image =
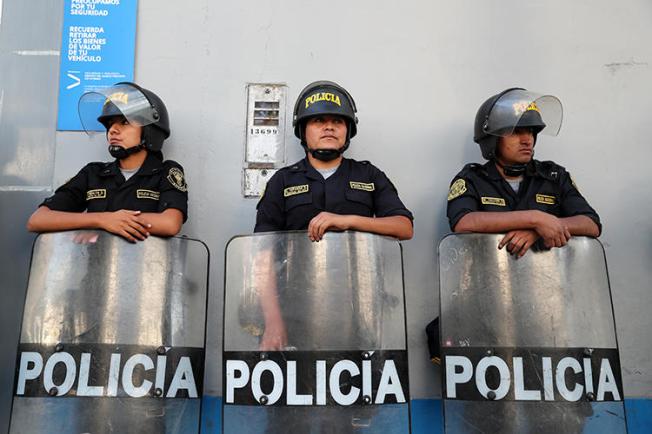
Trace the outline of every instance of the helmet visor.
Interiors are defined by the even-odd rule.
[[[516,128],[532,128],[543,134],[555,136],[559,133],[562,124],[563,112],[562,104],[557,97],[550,95],[543,95],[524,90],[516,89],[502,95],[494,105],[484,126],[485,133],[497,136],[506,136],[512,134]]]
[[[124,84],[119,84],[107,88],[94,90],[83,94],[78,103],[78,112],[84,130],[90,135],[94,132],[107,130],[106,126],[109,118],[117,116],[124,116],[128,122],[140,126],[146,126],[158,121],[159,115],[143,93],[135,87]]]

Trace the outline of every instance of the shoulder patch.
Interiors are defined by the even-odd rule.
[[[303,184],[305,185],[300,185],[292,186],[285,188],[283,192],[284,197],[288,197],[309,192],[309,185],[307,184]]]
[[[369,192],[373,192],[375,190],[375,186],[374,183],[367,183],[351,181],[349,183],[351,189],[360,190]]]
[[[463,194],[467,191],[466,184],[465,180],[460,178],[461,179],[458,179],[451,185],[448,196],[448,201],[450,201],[458,197]]]
[[[187,185],[185,181],[184,174],[182,170],[176,167],[169,168],[169,171],[167,177],[168,181],[176,188],[180,191],[187,192]]]

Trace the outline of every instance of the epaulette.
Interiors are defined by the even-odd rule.
[[[565,170],[563,167],[552,161],[540,161],[536,160],[534,165],[537,173],[541,176],[545,178],[553,181],[557,181]]]
[[[467,163],[459,173],[459,176],[464,176],[464,174],[471,172],[480,172],[486,174],[486,169],[483,164],[475,163]]]

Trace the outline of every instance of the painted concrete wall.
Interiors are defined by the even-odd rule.
[[[237,2],[140,0],[136,60],[136,82],[159,93],[169,108],[173,132],[164,149],[166,156],[185,165],[190,190],[190,218],[182,233],[205,240],[212,251],[211,308],[206,394],[221,395],[219,356],[224,247],[231,236],[252,231],[256,201],[241,196],[247,82],[278,82],[288,84],[289,110],[299,90],[310,81],[326,78],[341,83],[352,93],[358,105],[360,122],[348,156],[372,161],[390,176],[405,203],[415,213],[415,239],[404,243],[412,398],[439,397],[438,371],[428,362],[423,327],[437,312],[436,245],[449,228],[445,219],[446,196],[450,180],[465,162],[481,161],[479,149],[472,141],[472,122],[478,106],[489,96],[513,85],[557,95],[564,104],[564,123],[559,137],[542,136],[537,144],[537,158],[555,160],[570,170],[581,190],[603,218],[603,241],[609,266],[627,396],[649,397],[652,384],[651,342],[647,331],[651,329],[652,197],[649,187],[648,161],[652,159],[649,135],[652,49],[652,4],[647,0],[516,1],[510,0],[402,1],[373,0],[319,2],[294,0]],[[54,133],[56,99],[51,96],[58,80],[51,53],[24,59],[7,54],[38,35],[30,50],[59,50],[62,1],[4,0],[1,32],[3,64],[0,86],[5,94],[0,120],[1,148],[38,143],[48,149],[46,157],[46,186],[57,186],[75,173],[87,160],[107,160],[101,137],[91,141],[82,133]],[[43,119],[23,123],[16,138],[2,132],[10,120],[46,109]],[[287,128],[287,164],[302,158],[301,148]],[[41,90],[28,89],[25,73]],[[16,105],[23,93],[29,96],[23,105]],[[33,69],[47,58],[48,68]],[[27,24],[42,21],[40,28]]]

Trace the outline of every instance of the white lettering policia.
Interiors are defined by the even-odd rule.
[[[316,360],[313,373],[315,381],[314,394],[301,394],[297,392],[297,361],[288,360],[285,373],[279,364],[271,360],[260,361],[250,368],[245,360],[226,360],[226,404],[235,404],[235,394],[237,389],[249,388],[256,401],[266,405],[278,403],[291,406],[326,406],[329,398],[337,404],[344,406],[353,405],[364,397],[368,397],[368,404],[384,404],[388,397],[392,394],[397,403],[406,403],[405,397],[396,366],[393,360],[385,360],[376,394],[372,397],[372,375],[378,371],[372,369],[372,360],[363,360],[360,367],[355,361],[345,359],[328,366],[326,360]],[[347,392],[342,392],[340,378],[346,375],[353,377],[361,375],[361,389],[352,385]],[[270,375],[273,379],[271,390],[263,391],[261,385],[263,375]]]
[[[474,387],[474,395],[478,393],[487,400],[501,400],[506,398],[509,392],[513,389],[513,398],[517,401],[554,401],[557,394],[563,401],[576,402],[590,394],[597,401],[606,401],[608,393],[613,401],[621,401],[617,380],[608,358],[601,358],[599,366],[599,374],[596,383],[593,371],[591,358],[578,359],[574,357],[562,357],[554,367],[552,357],[541,357],[542,379],[532,382],[528,381],[524,362],[529,361],[524,357],[512,357],[512,371],[504,359],[497,356],[482,357],[474,367],[470,358],[459,355],[446,355],[445,359],[446,399],[467,399],[459,394],[461,387]],[[499,382],[496,388],[490,388],[487,377],[490,370],[498,372]],[[583,372],[584,384],[580,384],[575,378],[574,384],[569,384],[567,374],[572,374],[572,379]],[[525,389],[528,382],[542,385],[537,389]]]
[[[90,385],[90,378],[101,377],[92,371],[92,367],[106,364],[106,360],[97,361],[90,352],[83,352],[77,361],[71,353],[63,351],[54,353],[45,360],[39,352],[25,351],[21,354],[15,395],[21,396],[25,395],[30,382],[36,382],[45,389],[40,392],[54,396],[75,395],[79,397],[106,397],[127,396],[137,398],[151,396],[154,390],[160,389],[162,398],[178,398],[180,392],[185,391],[189,398],[198,398],[198,394],[190,357],[180,357],[171,380],[166,385],[166,371],[168,360],[167,355],[159,355],[154,359],[146,354],[133,354],[123,362],[121,353],[111,353],[108,362],[108,370],[102,370],[102,385]],[[144,379],[135,385],[134,372],[145,371],[155,370],[155,381]],[[59,374],[63,368],[63,380],[55,377],[55,368]]]

